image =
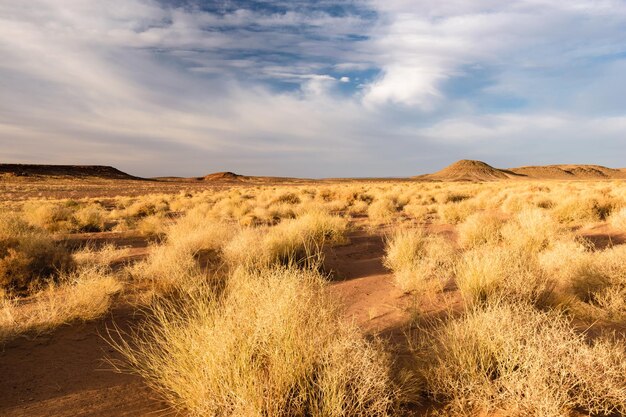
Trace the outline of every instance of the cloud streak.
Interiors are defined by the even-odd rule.
[[[546,0],[502,1],[303,1],[161,2],[146,0],[74,1],[37,0],[0,4],[0,142],[6,162],[75,163],[112,164],[138,175],[197,175],[222,169],[252,174],[308,176],[385,176],[418,174],[463,157],[481,158],[500,166],[535,163],[584,162],[623,166],[626,92],[621,76],[626,65],[626,7],[622,1],[575,1],[557,4]]]

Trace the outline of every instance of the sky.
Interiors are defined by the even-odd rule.
[[[409,176],[435,171],[459,159],[479,159],[497,167],[566,163],[587,163],[626,168],[626,0],[318,0],[230,0],[226,1],[176,0],[0,0],[0,162],[111,165],[137,176],[197,176],[224,170],[242,174],[311,177]]]

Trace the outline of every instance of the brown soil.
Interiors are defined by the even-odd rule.
[[[117,309],[103,320],[82,324],[78,323],[63,327],[48,335],[40,335],[31,339],[21,338],[8,343],[0,354],[0,415],[8,417],[63,416],[157,416],[170,414],[166,404],[159,400],[154,393],[147,388],[139,377],[112,372],[112,365],[105,362],[104,358],[120,359],[106,341],[106,329],[116,325],[123,329],[137,323],[140,317],[129,309]]]

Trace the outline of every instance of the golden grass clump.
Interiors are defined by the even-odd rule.
[[[606,219],[616,207],[617,202],[613,199],[605,197],[589,197],[573,196],[562,200],[552,209],[552,213],[559,222],[567,224],[576,224],[598,222]]]
[[[32,225],[46,230],[50,232],[66,232],[75,229],[73,210],[67,204],[36,201],[32,201],[24,204],[22,211],[25,220]]]
[[[107,211],[99,205],[94,203],[90,203],[76,210],[73,214],[73,218],[75,225],[75,230],[86,232],[95,232],[104,231],[106,228],[106,223],[108,215]]]
[[[580,243],[573,242],[568,244],[565,243],[555,246],[553,250],[547,251],[540,257],[541,264],[546,271],[558,280],[560,289],[571,298],[565,300],[565,304],[582,318],[599,319],[622,323],[626,322],[626,246],[618,246],[599,251],[595,251]]]
[[[30,291],[42,285],[49,280],[57,280],[59,275],[72,269],[74,265],[71,255],[66,249],[54,241],[45,231],[30,226],[18,217],[14,215],[2,215],[0,219],[0,291],[13,295],[26,295]]]
[[[609,219],[610,224],[620,232],[622,233],[626,233],[626,206],[617,211],[612,214]]]
[[[535,208],[521,210],[501,228],[500,232],[505,244],[519,250],[531,253],[536,253],[549,247],[559,240],[568,239],[568,235],[558,223],[547,213],[544,210]]]
[[[575,332],[566,317],[554,311],[541,312],[525,304],[493,304],[483,309],[471,309],[458,319],[451,319],[417,333],[412,340],[416,360],[415,367],[423,379],[426,393],[437,401],[445,404],[448,415],[490,415],[559,417],[580,409],[594,415],[622,414],[626,412],[626,352],[623,341],[600,340],[596,342],[587,342],[584,336]]]
[[[86,267],[61,276],[57,283],[52,283],[32,296],[27,304],[17,299],[4,298],[0,300],[0,342],[25,333],[41,333],[75,320],[88,321],[99,317],[108,311],[111,305],[113,295],[122,290],[122,284],[102,267]]]
[[[451,224],[456,224],[461,223],[477,210],[475,203],[470,200],[462,200],[458,202],[450,202],[446,204],[442,204],[438,206],[438,211],[440,223]]]
[[[424,222],[429,214],[430,214],[434,211],[430,206],[413,202],[411,202],[403,207],[403,212],[407,214],[408,216],[412,217],[419,222]]]
[[[129,248],[120,248],[111,243],[110,243],[97,247],[92,244],[88,244],[77,250],[73,251],[72,256],[78,268],[105,267],[105,268],[111,266],[114,262],[122,260],[129,252]]]
[[[194,281],[200,274],[201,265],[199,261],[203,260],[205,264],[210,263],[221,262],[221,249],[230,239],[233,233],[233,227],[227,223],[207,217],[203,210],[192,211],[167,228],[165,240],[163,244],[153,246],[147,259],[132,266],[130,272],[132,276],[151,283],[157,292],[166,292],[186,281]]]
[[[229,242],[225,246],[223,250],[224,258],[230,266],[236,267],[240,265],[253,268],[262,268],[277,263],[287,264],[292,262],[299,263],[313,263],[318,262],[322,247],[326,244],[337,244],[346,242],[347,221],[343,218],[331,215],[322,211],[314,211],[302,215],[295,219],[287,219],[272,227],[248,228],[243,230]]]
[[[336,305],[329,299],[325,289],[325,281],[318,273],[308,270],[280,267],[262,271],[237,270],[220,297],[212,289],[200,288],[178,301],[163,301],[153,306],[150,320],[129,339],[117,342],[115,346],[126,358],[130,370],[140,375],[176,409],[192,416],[218,415],[223,416],[387,416],[393,404],[393,388],[389,374],[389,357],[376,342],[366,341],[355,327],[342,321]]]
[[[440,290],[453,275],[458,256],[457,250],[443,237],[433,234],[428,234],[422,229],[398,229],[386,243],[386,253],[384,262],[387,267],[393,270],[396,283],[403,291],[417,291]]]
[[[498,213],[481,211],[468,216],[466,220],[458,226],[459,243],[462,247],[467,249],[487,244],[496,244],[502,239],[500,231],[505,221],[500,217]]]
[[[457,285],[464,299],[471,305],[481,305],[498,303],[504,300],[529,302],[540,306],[545,305],[552,301],[552,296],[555,285],[553,279],[546,274],[541,267],[536,253],[526,251],[520,248],[504,246],[484,245],[465,252],[457,265],[456,274]]]
[[[393,199],[385,197],[377,199],[370,204],[367,210],[368,218],[375,224],[382,224],[391,222],[397,214],[401,208],[399,208],[397,204]]]

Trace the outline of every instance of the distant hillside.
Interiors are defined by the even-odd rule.
[[[117,169],[110,166],[88,165],[48,165],[26,164],[0,164],[0,174],[8,175],[18,177],[38,177],[89,178],[114,179],[136,180],[141,178],[132,176]]]
[[[206,181],[244,181],[250,177],[244,176],[230,172],[218,172],[216,173],[209,174],[201,178]]]
[[[421,179],[444,181],[490,181],[507,179],[517,175],[506,171],[495,168],[481,161],[471,160],[460,160],[435,173],[421,176],[414,178]]]
[[[510,171],[530,178],[543,179],[615,179],[626,178],[626,172],[622,169],[615,169],[597,165],[570,165],[527,166],[516,168],[511,168]]]
[[[515,179],[530,179],[579,180],[620,179],[626,179],[626,169],[616,169],[595,165],[578,165],[574,164],[564,165],[530,166],[506,169],[495,168],[481,161],[471,160],[460,160],[435,173],[414,177],[415,179],[437,181],[472,181],[476,182]]]
[[[228,183],[251,183],[255,184],[274,183],[294,183],[309,182],[312,180],[298,178],[284,177],[256,176],[247,176],[238,174],[231,172],[217,172],[197,178],[199,180],[211,182]]]

